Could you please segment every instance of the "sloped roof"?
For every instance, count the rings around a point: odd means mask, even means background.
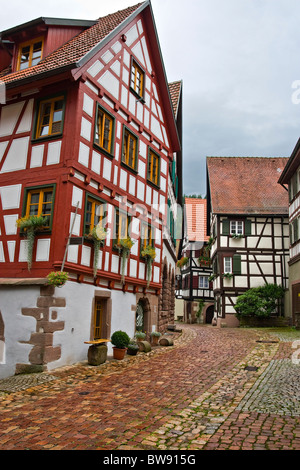
[[[207,163],[208,181],[212,212],[220,214],[257,214],[274,215],[279,214],[283,215],[288,214],[288,193],[282,186],[278,184],[278,180],[289,158],[278,157],[274,158],[256,157],[207,157]]]
[[[175,117],[177,114],[177,113],[179,102],[180,94],[182,83],[181,81],[177,81],[168,84],[169,88],[170,95],[174,113]]]
[[[35,66],[19,71],[2,76],[1,80],[8,84],[30,77],[38,78],[39,75],[52,71],[56,71],[65,67],[77,67],[86,55],[119,26],[146,2],[144,2],[98,19],[97,23],[85,30],[70,40],[65,44],[43,59]]]
[[[279,181],[278,179],[279,184],[288,184],[290,180],[300,165],[300,139],[298,139],[297,143],[281,175],[280,176]]]
[[[185,198],[185,206],[186,224],[188,240],[191,241],[203,242],[208,240],[209,238],[206,233],[207,219],[207,203],[206,199],[190,198]]]

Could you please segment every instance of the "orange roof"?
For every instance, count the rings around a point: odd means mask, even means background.
[[[1,80],[7,84],[11,84],[22,79],[31,77],[38,78],[39,75],[52,71],[55,71],[70,66],[76,67],[85,56],[113,31],[119,26],[144,3],[140,3],[136,5],[98,19],[96,24],[85,30],[70,40],[65,44],[43,59],[35,66],[16,72],[1,76]]]
[[[289,158],[278,157],[274,158],[254,157],[207,157],[207,162],[208,180],[211,202],[211,209],[213,213],[226,214],[288,214],[288,193],[282,186],[278,184],[278,180]]]
[[[209,238],[206,233],[207,207],[207,203],[206,199],[189,198],[185,198],[185,210],[187,231],[188,241],[207,241]]]

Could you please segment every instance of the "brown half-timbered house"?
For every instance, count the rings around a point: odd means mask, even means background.
[[[215,315],[218,325],[223,324],[230,326],[238,325],[234,307],[238,295],[253,287],[261,286],[267,283],[274,283],[288,289],[288,254],[289,238],[288,215],[288,192],[278,184],[278,180],[287,162],[288,158],[224,157],[207,157],[207,166],[208,227],[213,238],[211,253],[213,276],[213,286],[215,301]]]
[[[177,272],[176,298],[183,301],[183,315],[184,321],[191,322],[195,322],[198,318],[201,323],[211,323],[213,316],[213,284],[210,278],[212,272],[210,258],[210,250],[209,237],[207,234],[207,203],[206,199],[190,198],[185,197],[184,206],[184,234],[180,259],[178,263]]]
[[[288,191],[289,197],[289,225],[290,243],[289,276],[289,288],[290,294],[289,298],[292,314],[293,324],[300,328],[300,139],[299,139],[278,181]]]

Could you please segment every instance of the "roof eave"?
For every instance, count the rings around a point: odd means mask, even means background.
[[[288,184],[295,171],[300,164],[300,138],[299,138],[293,151],[281,175],[278,181],[278,183],[282,185],[284,184]]]

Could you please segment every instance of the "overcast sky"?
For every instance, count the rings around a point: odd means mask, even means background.
[[[281,156],[289,157],[300,135],[300,78],[300,0],[152,0],[152,4],[168,81],[183,80],[183,102],[184,114],[183,159],[184,193],[206,195],[206,156],[260,156],[264,157]],[[5,3],[1,0],[0,31],[42,16],[69,18],[94,19],[140,2],[138,0],[52,0],[48,3],[37,0],[11,0]]]

